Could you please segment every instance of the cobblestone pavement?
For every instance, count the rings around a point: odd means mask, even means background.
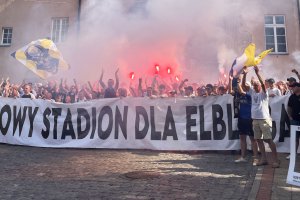
[[[236,164],[232,161],[238,156],[222,152],[194,152],[186,153],[162,152],[142,150],[113,150],[91,149],[60,149],[40,148],[8,145],[0,144],[0,151],[1,166],[0,179],[1,186],[0,199],[97,199],[211,199],[248,199],[257,169],[250,162],[246,163]]]

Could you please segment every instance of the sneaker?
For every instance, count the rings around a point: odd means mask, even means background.
[[[272,167],[273,168],[279,168],[280,166],[280,160],[279,160],[275,162],[273,162]]]
[[[247,161],[245,158],[242,157],[234,161],[236,163],[248,162]]]
[[[259,159],[258,158],[254,158],[253,161],[253,166],[257,166],[257,163],[259,163]]]
[[[260,160],[257,164],[256,162],[256,166],[259,166],[268,165],[268,162],[266,161],[261,160],[261,162]]]
[[[286,158],[288,161],[290,159],[290,155],[289,154]]]

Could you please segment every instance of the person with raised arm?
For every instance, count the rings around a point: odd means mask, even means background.
[[[300,124],[300,83],[296,82],[288,86],[290,87],[292,91],[292,95],[289,98],[288,103],[287,112],[290,122],[291,125],[295,125],[299,126]],[[300,133],[298,130],[296,133],[296,154],[298,149],[299,145]],[[290,159],[290,156],[288,156],[287,159]]]
[[[113,79],[108,79],[107,85],[107,87],[103,81],[103,76],[104,72],[103,69],[99,80],[99,82],[100,84],[104,90],[104,98],[113,98],[117,97],[117,91],[119,87],[119,79],[118,74],[119,68],[118,68],[115,73],[115,76],[116,84]]]
[[[236,161],[235,159],[235,163],[247,162],[246,158],[247,146],[246,137],[248,136],[250,138],[252,150],[253,152],[253,166],[254,164],[255,166],[258,161],[257,156],[258,152],[258,148],[256,140],[254,138],[254,133],[252,128],[251,107],[252,103],[251,100],[251,96],[249,93],[250,87],[251,89],[251,84],[250,82],[246,82],[246,76],[248,72],[246,68],[244,68],[242,75],[242,83],[238,82],[238,89],[235,94],[238,100],[239,109],[238,116],[238,127],[240,139],[241,152],[241,156]],[[228,82],[232,83],[232,76],[230,76],[230,81]],[[233,87],[229,85],[230,89]],[[235,91],[231,91],[232,94]]]
[[[188,79],[183,79],[180,83],[178,87],[179,94],[182,96],[185,96],[185,92],[184,87],[185,83],[188,82]]]
[[[258,79],[253,81],[253,88],[254,89],[250,88],[249,93],[250,93],[252,102],[251,106],[251,114],[253,122],[254,137],[256,140],[259,147],[261,153],[261,157],[258,163],[256,163],[257,166],[268,165],[268,162],[265,150],[264,142],[268,143],[272,153],[272,167],[277,169],[280,165],[280,161],[278,158],[276,145],[273,141],[272,136],[272,120],[269,111],[269,96],[265,86],[264,81],[261,76],[259,68],[255,65],[254,67],[255,72]],[[245,83],[243,83],[242,86],[245,87]]]
[[[300,75],[296,69],[292,69],[292,72],[295,73],[298,79],[299,82],[300,80]]]

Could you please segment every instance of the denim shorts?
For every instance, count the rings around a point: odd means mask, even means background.
[[[239,118],[238,121],[238,126],[239,134],[242,135],[254,136],[254,134],[252,126],[252,119],[243,119]]]

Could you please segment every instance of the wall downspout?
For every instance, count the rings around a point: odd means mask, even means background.
[[[81,13],[82,1],[80,0],[78,0],[78,4],[77,19],[77,37],[79,37],[80,33],[80,29],[81,17]]]

